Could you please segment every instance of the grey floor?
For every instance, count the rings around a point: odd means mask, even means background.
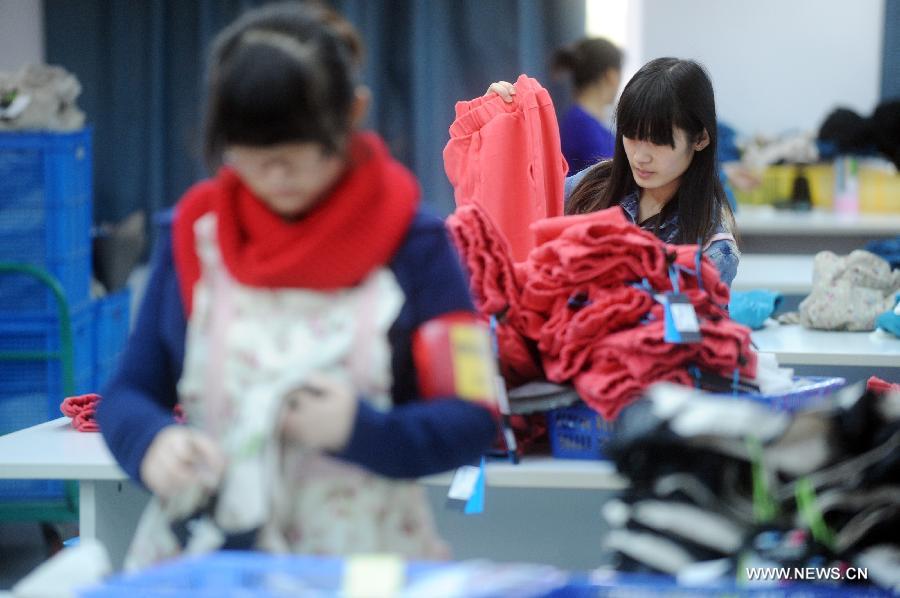
[[[47,547],[39,522],[0,522],[0,590],[8,590],[20,579],[30,572],[47,558]],[[76,526],[67,524],[55,526],[62,540],[77,536]]]

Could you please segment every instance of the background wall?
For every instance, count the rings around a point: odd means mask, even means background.
[[[755,0],[751,2],[736,0],[631,0],[641,2],[643,21],[638,47],[643,61],[666,55],[694,58],[705,64],[710,71],[716,91],[719,116],[744,134],[770,133],[793,129],[816,129],[832,109],[841,105],[868,116],[880,99],[885,0]]]
[[[27,63],[39,63],[44,61],[43,6],[41,0],[0,0],[0,71],[12,71]]]
[[[155,0],[141,3],[77,0],[0,0],[0,71],[43,58],[69,67],[86,83],[81,102],[104,150],[95,157],[98,178],[97,217],[118,219],[140,205],[152,210],[172,204],[187,184],[204,173],[195,156],[200,59],[208,34],[243,8],[262,0]],[[880,98],[900,97],[900,0],[678,0],[587,0],[588,11],[621,22],[624,3],[626,40],[625,79],[649,58],[669,54],[694,57],[705,63],[713,75],[721,117],[746,134],[815,127],[839,104],[868,115]],[[371,45],[366,78],[378,88],[371,124],[387,137],[394,151],[421,176],[427,200],[443,213],[453,206],[439,159],[454,100],[480,93],[491,79],[513,77],[522,69],[541,77],[545,52],[579,34],[546,31],[545,24],[567,30],[578,17],[580,0],[493,0],[489,3],[405,0],[375,3],[358,0],[331,0],[361,28]],[[161,108],[166,115],[166,126],[139,126]],[[559,108],[567,104],[563,88],[548,81]],[[139,156],[127,148],[143,148]]]
[[[95,219],[118,220],[137,208],[155,212],[176,202],[187,186],[206,174],[198,155],[205,53],[212,36],[244,10],[269,0],[149,0],[140,2],[100,0],[45,0],[47,59],[76,73],[85,88],[81,103],[95,131]],[[381,0],[328,0],[360,30],[368,49],[363,81],[372,88],[374,99],[368,124],[386,139],[395,156],[414,171],[422,184],[424,201],[441,214],[453,210],[452,190],[443,169],[442,150],[448,139],[456,101],[481,95],[492,80],[513,79],[523,71],[547,82],[547,57],[554,48],[583,34],[584,0]]]

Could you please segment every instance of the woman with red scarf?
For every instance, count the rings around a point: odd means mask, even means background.
[[[285,3],[253,10],[221,33],[213,46],[205,128],[206,154],[217,175],[192,187],[177,205],[171,239],[161,239],[154,255],[150,285],[123,360],[103,394],[97,417],[104,438],[124,470],[156,495],[140,523],[126,566],[139,567],[179,553],[227,548],[336,554],[358,551],[392,551],[419,559],[446,556],[420,489],[411,479],[469,463],[490,446],[496,431],[492,410],[471,386],[436,385],[420,368],[431,366],[421,331],[446,326],[444,337],[479,339],[465,279],[441,221],[421,211],[415,177],[391,157],[380,137],[353,130],[365,111],[367,96],[354,80],[361,49],[349,24],[318,6]],[[178,402],[188,421],[181,426],[170,415]]]

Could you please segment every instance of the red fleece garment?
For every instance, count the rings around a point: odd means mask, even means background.
[[[475,204],[460,207],[446,219],[446,225],[463,259],[470,277],[470,286],[476,306],[481,313],[491,315],[499,314],[511,309],[516,309],[521,290],[515,267],[512,261],[509,246],[491,221],[485,210]]]
[[[333,189],[311,210],[296,221],[288,221],[271,210],[250,191],[231,168],[222,168],[215,178],[201,182],[190,189],[178,207],[173,227],[173,241],[176,268],[186,311],[191,311],[193,289],[200,275],[200,265],[195,251],[194,222],[207,213],[216,212],[218,240],[226,267],[239,282],[254,287],[302,288],[328,290],[355,286],[375,269],[389,262],[402,242],[417,209],[419,194],[418,184],[410,172],[391,157],[382,140],[372,132],[353,135],[349,149],[349,169]]]
[[[498,349],[500,353],[500,370],[509,387],[515,387],[534,380],[542,379],[546,377],[540,363],[536,362],[535,355],[540,359],[540,355],[534,341],[525,337],[517,331],[514,326],[507,324],[498,324],[496,330]]]
[[[75,429],[80,432],[99,432],[99,425],[95,422],[96,405],[92,405],[84,408],[73,418],[72,424]]]
[[[91,407],[95,407],[101,398],[98,394],[91,393],[89,394],[80,395],[65,398],[60,406],[60,410],[66,417],[75,418],[83,409]]]
[[[495,314],[498,319],[496,334],[501,372],[509,385],[513,386],[542,377],[541,369],[529,348],[531,341],[520,334],[519,298],[521,291],[521,270],[512,260],[508,244],[494,225],[486,211],[478,203],[458,207],[446,220],[447,227],[468,270],[470,287],[477,310],[487,317]]]
[[[457,207],[474,203],[483,207],[509,245],[513,261],[524,261],[535,243],[529,229],[530,224],[542,218],[560,216],[564,211],[564,181],[568,167],[562,155],[556,115],[549,93],[535,80],[521,75],[515,83],[516,94],[511,104],[494,94],[456,103],[456,119],[450,128],[450,139],[443,152],[445,170],[453,187]]]
[[[900,392],[900,383],[892,383],[879,378],[875,376],[871,376],[867,381],[867,386],[866,384],[867,391],[872,391],[878,393],[885,393],[891,391]]]
[[[99,426],[94,419],[97,407],[102,398],[100,394],[90,393],[89,394],[67,397],[60,405],[60,410],[63,415],[72,419],[72,424],[73,428],[80,432],[99,432]],[[173,411],[177,421],[184,424],[184,417],[181,407],[178,403]]]
[[[585,401],[603,414],[617,414],[620,409],[637,398],[642,391],[653,382],[664,380],[688,384],[692,381],[686,370],[689,365],[694,365],[730,378],[736,366],[744,377],[752,378],[756,376],[757,354],[751,349],[749,329],[730,320],[701,320],[702,343],[693,344],[670,344],[665,342],[661,307],[655,307],[653,313],[659,317],[652,322],[608,336],[591,347],[586,368],[574,378],[579,393]]]
[[[730,290],[727,284],[720,280],[718,269],[705,255],[701,255],[701,278],[704,290],[708,292],[712,301],[721,306],[727,306],[730,299]],[[667,245],[667,251],[676,255],[676,263],[693,271],[696,266],[696,255],[700,248],[696,245]],[[680,280],[683,288],[698,288],[697,278],[693,276],[685,276],[682,272]]]
[[[80,432],[99,432],[99,427],[93,418],[98,404],[101,399],[100,395],[91,393],[83,395],[68,397],[61,403],[60,410],[64,415],[71,418],[73,428]]]
[[[101,398],[99,394],[87,394],[76,396],[68,397],[60,404],[60,411],[66,416],[71,418],[73,428],[80,432],[99,432],[99,427],[94,419],[96,408]]]
[[[552,312],[552,316],[542,328],[538,346],[543,357],[545,371],[550,379],[565,380],[573,378],[584,366],[592,347],[610,334],[635,327],[654,304],[654,300],[647,293],[632,287],[620,287],[615,289],[596,289],[586,295],[591,304],[577,310],[561,305]]]
[[[589,405],[607,420],[614,420],[623,408],[638,398],[640,394],[649,384],[636,379],[613,362],[606,365],[605,369],[597,367],[580,374],[573,380],[577,392]],[[665,371],[656,372],[654,382],[669,382],[686,385],[691,385],[691,376],[684,367]]]

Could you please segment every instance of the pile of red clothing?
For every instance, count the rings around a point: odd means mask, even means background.
[[[95,419],[96,410],[102,398],[99,394],[91,393],[87,394],[68,397],[60,404],[60,412],[71,419],[73,428],[80,432],[99,432],[99,426]],[[173,410],[173,415],[176,422],[182,424],[186,421],[183,410],[180,404],[176,404]]]
[[[64,399],[60,406],[60,411],[66,416],[72,418],[72,425],[77,431],[84,432],[99,432],[99,427],[94,418],[97,406],[101,398],[99,394],[88,394],[68,397]]]
[[[485,210],[475,204],[459,206],[447,224],[469,271],[471,288],[478,308],[485,316],[495,316],[501,365],[508,382],[513,385],[541,377],[557,383],[573,383],[584,401],[610,420],[648,385],[661,380],[691,384],[690,365],[729,378],[737,368],[743,377],[756,377],[756,353],[750,349],[750,329],[730,321],[726,309],[730,294],[711,261],[701,257],[697,276],[698,247],[667,245],[628,221],[618,207],[580,216],[547,218],[531,224],[536,246],[523,262],[513,263],[508,247]],[[700,321],[701,343],[672,344],[664,341],[664,308],[653,295],[673,291],[673,281],[693,305]]]

